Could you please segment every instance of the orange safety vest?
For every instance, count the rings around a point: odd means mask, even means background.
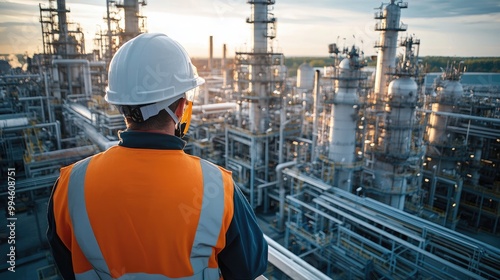
[[[104,152],[63,168],[53,196],[54,214],[57,234],[72,254],[73,269],[77,279],[216,279],[220,278],[216,255],[225,247],[225,236],[233,216],[233,195],[234,189],[231,173],[204,160],[186,154],[181,150],[167,150],[139,149],[116,146]]]

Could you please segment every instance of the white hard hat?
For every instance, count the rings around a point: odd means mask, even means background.
[[[109,103],[115,105],[129,105],[133,106],[151,104],[156,106],[148,106],[147,110],[140,110],[146,113],[145,119],[157,114],[175,101],[182,97],[192,100],[193,90],[204,83],[204,79],[198,77],[196,70],[184,48],[177,42],[164,34],[156,33],[146,33],[138,36],[124,44],[116,53],[110,63],[108,77],[108,86],[106,90],[105,100]]]

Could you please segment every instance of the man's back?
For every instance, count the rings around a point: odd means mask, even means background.
[[[80,243],[88,243],[89,234],[80,234],[89,230],[82,230],[81,221],[87,213],[91,228],[109,271],[115,279],[125,274],[138,272],[150,274],[161,274],[170,277],[182,277],[199,273],[203,267],[218,268],[216,257],[226,247],[226,234],[232,222],[234,189],[230,173],[196,157],[185,154],[182,150],[172,149],[162,149],[134,148],[123,146],[116,146],[91,158],[87,164],[83,179],[73,179],[77,165],[63,168],[53,199],[53,206],[57,228],[57,234],[72,253],[73,268],[75,273],[84,273],[93,269],[84,250],[80,249]],[[72,199],[71,190],[78,188],[78,182],[82,182],[85,190],[83,196],[75,195]],[[86,209],[71,209],[77,200],[84,198]],[[138,136],[128,132],[128,136]]]

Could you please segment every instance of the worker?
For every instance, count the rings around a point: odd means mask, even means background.
[[[105,151],[63,168],[53,190],[48,209],[48,238],[56,265],[64,279],[255,279],[267,269],[267,243],[246,198],[234,183],[230,172],[205,160],[186,154],[183,150],[185,143],[180,137],[189,127],[194,92],[204,81],[197,74],[186,51],[178,42],[163,34],[142,34],[127,42],[117,51],[110,64],[105,100],[118,108],[125,118],[126,130],[119,132],[120,142]]]

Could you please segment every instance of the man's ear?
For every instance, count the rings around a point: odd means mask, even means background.
[[[177,107],[175,111],[176,116],[177,116],[180,120],[182,116],[186,105],[186,100],[185,98],[181,98],[179,102]]]

